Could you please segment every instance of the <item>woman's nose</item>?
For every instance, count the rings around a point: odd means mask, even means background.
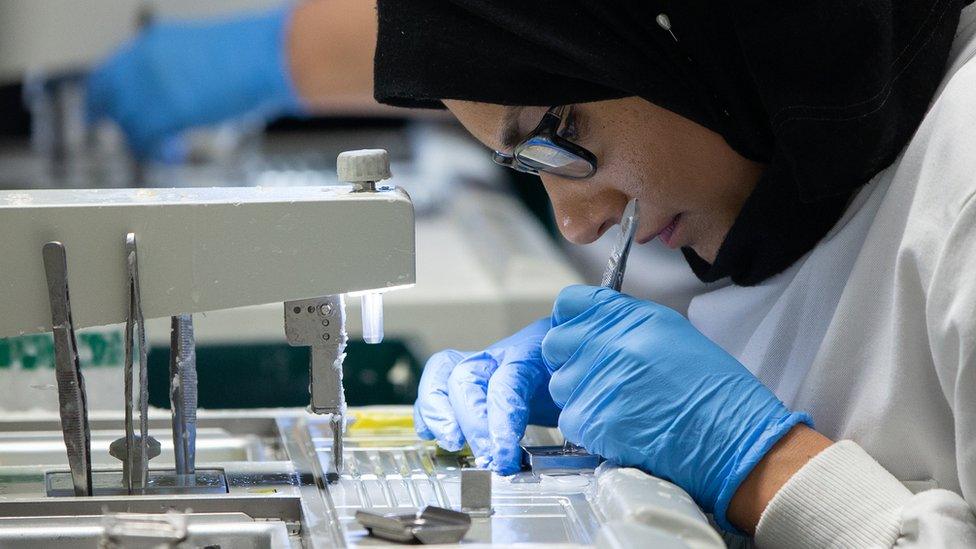
[[[614,190],[599,191],[595,185],[587,187],[584,182],[543,177],[543,182],[552,202],[557,226],[565,238],[575,244],[588,244],[598,239],[603,233],[617,222],[621,211],[626,202],[626,197]]]

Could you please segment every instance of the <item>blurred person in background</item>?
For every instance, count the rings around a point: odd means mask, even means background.
[[[196,20],[164,19],[154,21],[93,69],[86,86],[87,115],[90,121],[111,120],[121,127],[131,151],[140,159],[169,160],[179,156],[179,134],[185,130],[243,117],[271,118],[310,115],[322,110],[332,113],[381,113],[393,111],[372,100],[372,60],[376,36],[375,4],[354,0],[319,0],[260,11]]]

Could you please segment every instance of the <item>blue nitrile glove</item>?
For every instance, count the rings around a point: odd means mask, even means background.
[[[188,128],[211,124],[245,115],[270,117],[304,112],[291,79],[287,64],[286,37],[292,6],[237,17],[206,21],[163,21],[152,24],[99,65],[88,78],[86,98],[88,118],[93,122],[107,117],[120,125],[133,152],[140,157],[156,157],[172,143],[177,133]]]
[[[723,528],[734,530],[725,517],[728,505],[737,488],[766,452],[797,423],[813,423],[807,414],[792,412],[738,361],[699,332],[685,317],[667,307],[636,299],[613,290],[589,286],[570,286],[560,293],[553,308],[553,326],[542,343],[543,358],[553,375],[549,387],[555,402],[563,408],[558,426],[567,439],[617,464],[636,467],[669,480],[686,490]]]
[[[482,352],[470,353],[448,350],[433,355],[427,362],[420,381],[414,415],[415,427],[419,436],[427,440],[436,439],[439,445],[450,451],[458,451],[468,442],[478,464],[501,474],[511,474],[519,471],[521,460],[520,441],[528,424],[555,426],[559,411],[551,399],[548,389],[549,373],[542,361],[540,345],[550,325],[550,319],[546,318],[531,324],[517,333],[491,346]]]

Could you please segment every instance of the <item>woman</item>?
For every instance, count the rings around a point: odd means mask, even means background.
[[[418,433],[453,451],[468,442],[481,463],[505,475],[517,469],[520,438],[527,422],[557,424],[568,439],[619,464],[639,467],[681,485],[726,529],[754,533],[760,545],[810,546],[953,545],[976,543],[976,286],[972,281],[976,243],[976,208],[969,199],[976,190],[976,60],[975,13],[954,0],[864,5],[823,1],[798,7],[688,4],[655,8],[643,2],[537,2],[517,5],[479,0],[394,2],[380,1],[374,89],[379,101],[399,106],[445,106],[507,166],[540,174],[564,236],[577,243],[590,243],[617,221],[628,199],[641,200],[639,243],[658,237],[683,254],[702,281],[730,277],[734,285],[696,297],[686,318],[666,308],[602,288],[567,287],[554,304],[553,315],[480,353],[446,351],[432,357],[425,369],[415,410]]]
[[[540,173],[564,236],[577,243],[591,242],[615,223],[630,198],[641,200],[640,243],[656,237],[683,253],[695,274],[707,281],[729,278],[734,284],[694,298],[687,319],[662,306],[596,287],[568,287],[554,304],[553,315],[478,353],[444,351],[426,365],[415,410],[418,433],[453,451],[468,442],[482,464],[506,475],[518,468],[520,438],[528,422],[559,426],[566,437],[607,458],[671,480],[686,489],[726,530],[746,532],[766,546],[976,546],[976,284],[976,213],[970,199],[976,187],[976,11],[959,0],[857,3],[824,0],[797,5],[690,2],[658,7],[642,2],[494,2],[490,0],[382,0],[375,60],[376,99],[398,106],[445,106],[508,167]],[[366,78],[332,78],[359,49],[336,47],[344,27],[332,0],[210,26],[156,25],[97,70],[91,81],[90,112],[120,121],[137,152],[151,152],[175,130],[262,106],[295,113],[312,107],[334,87]],[[344,43],[369,43],[372,20]],[[195,56],[179,55],[192,43]],[[256,49],[271,55],[238,55]]]

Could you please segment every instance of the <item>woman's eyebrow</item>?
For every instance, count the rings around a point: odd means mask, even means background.
[[[515,106],[506,110],[501,129],[501,143],[503,148],[507,150],[515,147],[522,140],[522,136],[519,126],[519,119],[524,109],[522,106]]]

